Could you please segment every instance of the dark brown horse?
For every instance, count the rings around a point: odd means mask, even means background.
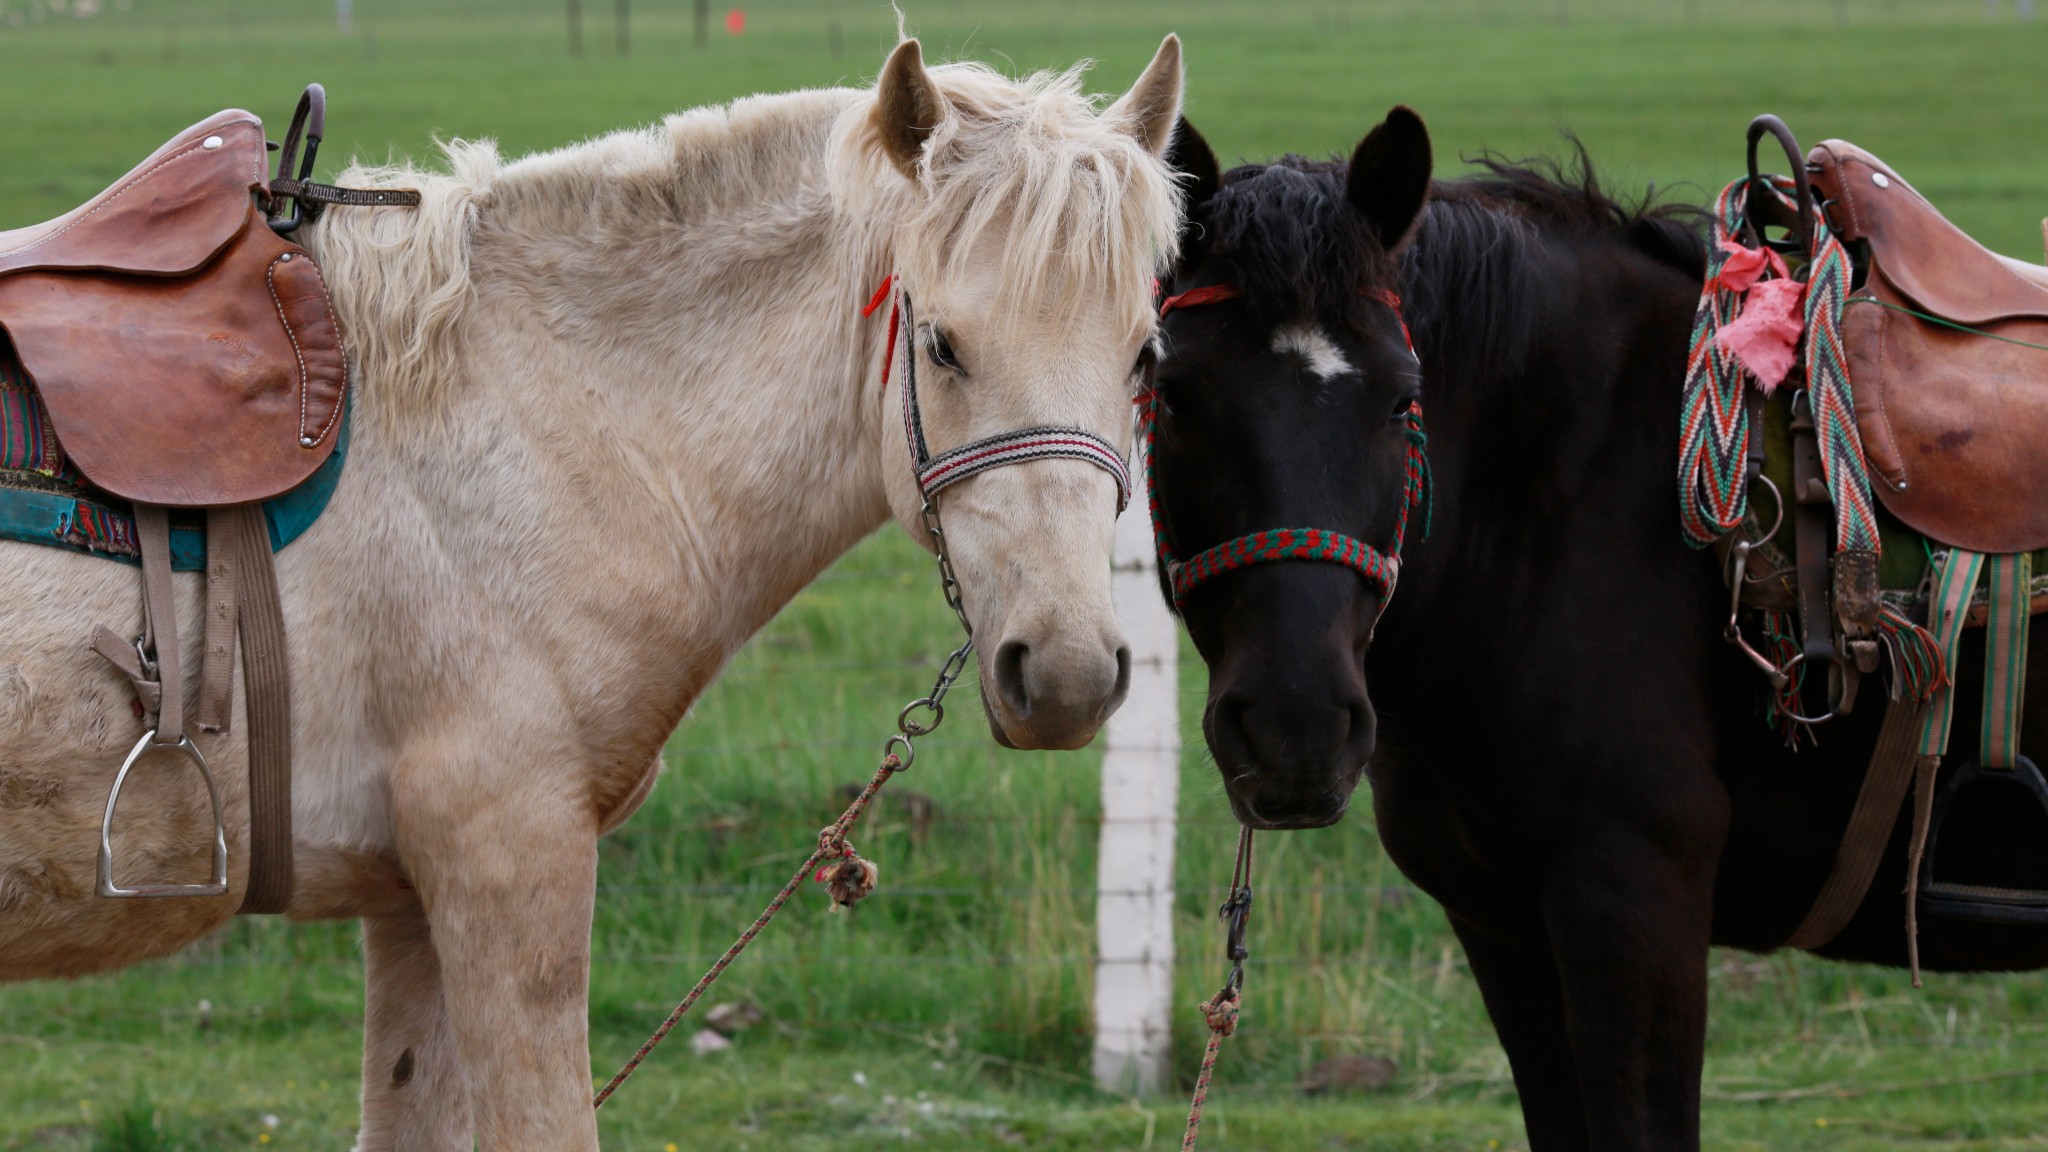
[[[1418,511],[1400,545],[1398,592],[1386,597],[1353,567],[1305,560],[1234,567],[1183,590],[1178,606],[1212,676],[1205,728],[1238,816],[1257,827],[1306,827],[1339,819],[1362,772],[1370,777],[1379,830],[1394,861],[1449,911],[1513,1068],[1533,1149],[1697,1149],[1709,945],[1774,950],[1804,917],[1832,863],[1884,712],[1878,692],[1796,755],[1759,718],[1759,677],[1719,635],[1729,601],[1712,558],[1681,543],[1674,483],[1681,383],[1706,254],[1694,211],[1617,205],[1590,174],[1492,163],[1477,177],[1431,184],[1428,136],[1412,113],[1397,108],[1345,164],[1286,159],[1222,174],[1205,142],[1184,126],[1177,157],[1193,188],[1184,257],[1165,293],[1228,283],[1239,293],[1167,315],[1152,466],[1167,548],[1180,558],[1268,528],[1324,528],[1390,552],[1404,494],[1402,413],[1420,395],[1435,486],[1427,537]],[[1921,954],[1928,969],[2003,970],[2048,966],[2048,928],[1923,920]],[[2017,808],[1953,835],[1947,863],[1984,881],[2048,888],[2048,835],[1991,826],[2039,819]],[[1905,833],[1900,826],[1860,913],[1823,955],[1902,966]],[[1956,673],[1958,717],[1977,715],[1983,641],[1968,633]],[[2048,701],[2037,694],[2023,719],[2022,747],[2048,751]],[[1395,292],[1421,358],[1419,376],[1387,298]],[[2034,645],[2029,672],[2048,674],[2048,645]],[[1962,722],[1954,746],[1975,750],[1974,725]]]

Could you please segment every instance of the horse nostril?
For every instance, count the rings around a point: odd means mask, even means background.
[[[1030,695],[1025,674],[1025,662],[1030,652],[1029,645],[1021,641],[1011,640],[1002,643],[995,654],[994,669],[997,691],[1006,705],[1020,718],[1031,714]]]
[[[1131,653],[1128,645],[1119,644],[1115,654],[1117,671],[1114,689],[1109,699],[1110,707],[1121,701],[1127,696],[1130,683],[1131,667]]]

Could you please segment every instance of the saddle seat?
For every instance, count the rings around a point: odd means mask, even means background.
[[[262,205],[268,189],[264,127],[251,113],[229,109],[183,131],[100,194],[58,219],[0,233],[0,325],[42,398],[65,454],[92,484],[130,501],[167,506],[224,507],[271,499],[303,482],[322,464],[333,447],[347,371],[340,336],[319,271],[307,254],[268,227]]]
[[[1861,436],[1878,498],[1903,523],[1935,540],[1986,553],[2034,552],[2048,546],[2048,349],[2026,345],[2048,346],[2048,269],[1991,253],[1959,229],[1883,161],[1850,143],[1829,139],[1808,154],[1808,172],[1836,233],[1853,248],[1862,244],[1864,276],[1844,312],[1843,331]]]

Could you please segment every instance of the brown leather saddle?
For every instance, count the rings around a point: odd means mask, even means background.
[[[1879,500],[1904,523],[1934,539],[1985,553],[2018,553],[2048,548],[2048,323],[2048,268],[1991,253],[1955,226],[1883,161],[1853,144],[1829,139],[1808,153],[1808,172],[1840,239],[1867,247],[1867,275],[1844,313],[1843,332],[1865,453]]]
[[[2006,702],[1983,712],[1982,755],[1943,768],[1954,698],[1937,683],[1929,699],[1894,698],[1829,878],[1788,944],[1814,949],[1834,938],[1860,906],[1910,791],[1914,797],[1907,906],[1909,953],[1917,967],[1917,914],[2000,923],[2048,924],[2048,886],[2006,887],[2002,878],[1945,879],[1936,862],[1943,824],[1959,796],[2008,812],[2032,808],[2048,820],[2048,777],[2016,748],[2029,616],[2048,606],[2028,580],[2028,554],[2048,549],[2048,267],[1996,255],[1962,232],[1883,161],[1853,144],[1831,139],[1801,155],[1782,122],[1766,115],[1751,123],[1750,187],[1759,188],[1755,149],[1762,134],[1776,135],[1796,169],[1797,212],[1775,197],[1756,197],[1749,236],[1797,258],[1820,252],[1814,236],[1822,226],[1846,247],[1854,275],[1839,328],[1862,450],[1886,535],[1885,513],[1950,557],[1942,568],[1928,565],[1918,593],[1900,616],[1911,627],[1941,627],[1948,660],[1960,627],[1987,626],[1986,695]],[[1797,616],[1826,649],[1831,616],[1856,655],[1856,615],[1878,606],[1843,594],[1844,551],[1835,555],[1831,597],[1824,511],[1831,495],[1817,480],[1814,422],[1794,394],[1790,423],[1793,480],[1786,518],[1798,529],[1795,558],[1756,563],[1776,527],[1731,545],[1744,559],[1736,574],[1729,635],[1743,604]],[[1979,561],[1997,567],[1981,611],[1973,607]],[[1849,691],[1832,695],[1827,716],[1849,712],[1855,679],[1843,672]],[[1752,477],[1774,456],[1767,446],[1752,448]],[[1798,236],[1772,241],[1763,228],[1783,228]],[[1753,416],[1765,412],[1764,401],[1751,399]]]
[[[289,689],[282,621],[261,503],[304,482],[334,451],[347,388],[346,355],[323,278],[311,256],[287,237],[328,204],[416,206],[414,191],[339,189],[309,181],[324,125],[325,93],[316,83],[302,95],[272,178],[262,122],[244,110],[223,111],[180,133],[103,192],[56,220],[0,233],[0,327],[40,397],[66,457],[91,484],[132,504],[141,546],[147,625],[132,641],[99,627],[92,647],[128,676],[152,724],[121,767],[103,813],[98,890],[106,896],[219,896],[228,891],[224,813],[213,775],[187,730],[168,541],[170,509],[205,509],[207,606],[201,689],[192,720],[201,731],[226,731],[236,640],[243,650],[250,752],[251,864],[242,912],[281,912],[291,892]],[[204,777],[214,809],[213,866],[209,882],[123,886],[112,878],[111,827],[123,783],[142,757],[181,753]]]

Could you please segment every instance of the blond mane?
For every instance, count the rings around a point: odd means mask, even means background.
[[[846,285],[865,285],[891,262],[911,280],[958,273],[977,240],[1002,228],[1000,315],[1041,324],[1067,322],[1086,297],[1082,286],[1143,284],[1174,254],[1180,191],[1169,170],[1081,88],[1083,67],[1011,79],[979,63],[953,63],[929,69],[949,108],[924,148],[915,189],[890,165],[871,122],[875,90],[812,90],[753,97],[671,115],[661,125],[633,128],[507,163],[492,140],[442,142],[445,172],[405,163],[351,166],[339,179],[353,186],[417,188],[424,199],[418,209],[331,209],[304,237],[324,268],[360,379],[372,381],[380,410],[429,408],[456,383],[463,361],[463,316],[475,298],[471,246],[483,226],[509,216],[535,246],[632,233],[643,243],[655,224],[728,212],[760,217],[778,179],[796,196],[799,184],[823,177],[841,221]],[[793,236],[763,237],[780,222],[790,234],[801,230],[775,216],[760,227],[693,236],[686,252],[698,271],[726,263],[742,244],[790,244]],[[1149,324],[1148,294],[1118,290],[1130,332]],[[925,266],[901,266],[907,252],[925,253]],[[889,244],[911,234],[936,243]]]

